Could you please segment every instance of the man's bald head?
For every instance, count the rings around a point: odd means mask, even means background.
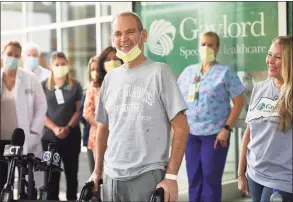
[[[114,19],[112,25],[113,25],[118,17],[127,17],[129,16],[134,18],[137,23],[137,27],[139,31],[142,31],[143,29],[143,27],[141,19],[136,13],[132,12],[125,12],[118,14]]]

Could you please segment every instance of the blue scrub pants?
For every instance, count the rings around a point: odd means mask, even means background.
[[[228,146],[225,148],[218,144],[217,148],[214,150],[214,143],[216,139],[216,135],[204,136],[197,136],[190,134],[188,139],[185,157],[186,157],[186,163],[187,173],[189,185],[189,201],[196,202],[221,202],[222,186],[222,177],[224,169],[229,146],[229,139],[228,142]]]

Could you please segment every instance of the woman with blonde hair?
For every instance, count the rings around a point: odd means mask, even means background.
[[[281,196],[284,202],[293,201],[292,186],[292,106],[293,65],[293,36],[278,36],[273,41],[267,56],[266,61],[269,77],[270,78],[256,85],[253,90],[248,113],[246,118],[247,126],[243,137],[238,172],[238,188],[246,194],[250,194],[253,202],[264,201],[270,201],[270,197],[274,192],[278,192]]]
[[[67,200],[77,200],[78,178],[78,167],[81,139],[81,131],[78,123],[81,97],[82,97],[82,89],[80,83],[74,79],[72,77],[69,72],[68,61],[64,53],[60,52],[54,52],[51,57],[50,62],[51,73],[48,79],[42,83],[48,104],[48,108],[45,119],[45,126],[42,141],[43,150],[47,150],[49,143],[54,143],[56,144],[61,158],[64,164],[64,168],[67,184]],[[52,190],[50,200],[59,200],[59,190],[60,172],[52,172]]]
[[[81,112],[81,121],[82,119],[85,127],[83,128],[88,128],[86,132],[84,129],[83,138],[83,143],[87,148],[87,153],[90,171],[91,172],[93,172],[94,168],[94,155],[92,149],[93,151],[93,143],[91,139],[90,141],[90,137],[92,139],[96,130],[97,126],[96,122],[91,117],[94,112],[96,101],[99,93],[99,89],[97,84],[98,68],[98,64],[99,60],[98,56],[95,56],[91,57],[88,63],[88,77],[90,82],[88,86],[87,85],[87,90],[82,100],[81,107],[82,111]]]
[[[222,195],[222,178],[229,147],[230,143],[230,135],[232,128],[236,122],[244,104],[244,98],[243,94],[245,89],[235,71],[227,65],[221,63],[216,60],[217,54],[220,49],[220,40],[218,34],[214,32],[207,32],[202,34],[199,41],[199,50],[200,62],[186,67],[178,79],[178,84],[188,108],[186,112],[190,129],[190,134],[188,138],[185,155],[187,174],[189,185],[189,201],[216,202],[221,201]],[[229,106],[232,100],[233,106]]]

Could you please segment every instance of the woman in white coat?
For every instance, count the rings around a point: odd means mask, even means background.
[[[9,41],[4,47],[2,53],[1,82],[1,122],[0,145],[0,189],[1,191],[7,179],[7,164],[3,162],[3,154],[4,146],[10,143],[11,136],[15,128],[22,128],[25,133],[25,140],[23,148],[24,154],[29,153],[33,153],[40,158],[42,154],[41,138],[44,125],[47,106],[45,95],[41,85],[36,76],[32,73],[18,66],[21,54],[21,46],[19,42],[15,41]]]

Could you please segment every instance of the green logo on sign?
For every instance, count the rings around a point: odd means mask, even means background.
[[[150,26],[149,37],[148,43],[149,51],[156,55],[162,56],[167,56],[172,50],[174,46],[173,42],[175,38],[176,30],[174,26],[169,22],[163,19],[159,20],[155,20]]]
[[[260,112],[265,106],[265,104],[264,103],[260,103],[257,108]]]
[[[142,2],[137,4],[135,11],[142,17],[143,25],[148,31],[148,35],[147,48],[144,49],[146,56],[157,62],[167,63],[174,72],[181,73],[185,67],[200,62],[198,47],[201,34],[207,31],[216,31],[220,38],[220,49],[217,55],[217,59],[220,63],[225,64],[238,71],[266,71],[264,61],[271,44],[271,40],[278,34],[279,18],[278,2],[212,2]]]

